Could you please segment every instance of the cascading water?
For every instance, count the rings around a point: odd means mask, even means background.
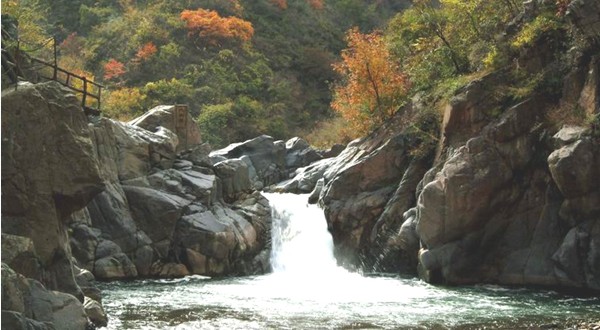
[[[327,225],[322,210],[315,205],[308,205],[306,195],[272,194],[264,194],[271,203],[273,220],[272,229],[272,242],[271,265],[275,273],[307,274],[337,272],[338,268],[333,253],[333,240],[327,229]]]
[[[526,289],[510,289],[494,286],[447,288],[431,286],[417,279],[392,276],[364,276],[349,272],[337,266],[333,253],[333,245],[322,211],[317,206],[307,205],[307,195],[265,194],[270,201],[274,214],[272,233],[272,259],[273,273],[259,276],[218,279],[196,276],[175,280],[152,280],[102,284],[104,306],[111,319],[108,329],[304,329],[309,328],[330,329],[369,328],[419,329],[440,328],[480,329],[484,328],[523,329],[553,323],[563,326],[575,322],[600,320],[600,298],[573,298],[552,292]]]

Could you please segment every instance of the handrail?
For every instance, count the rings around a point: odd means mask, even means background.
[[[69,71],[58,66],[57,57],[57,52],[56,39],[52,38],[43,43],[40,49],[52,40],[54,41],[54,58],[53,63],[48,62],[39,58],[29,56],[32,63],[34,62],[42,65],[43,67],[34,69],[38,74],[40,78],[56,81],[66,87],[76,92],[81,93],[82,107],[86,113],[90,114],[99,115],[101,107],[101,92],[104,86],[91,80],[86,77]],[[44,76],[41,71],[45,67],[52,69],[52,77]],[[86,104],[88,96],[89,97],[96,100],[96,108],[91,107]],[[82,88],[78,88],[72,84],[74,80],[79,80],[82,84]],[[17,40],[17,56],[15,56],[17,59],[21,50],[20,48],[21,40]],[[59,73],[66,76],[64,81],[60,79]],[[18,70],[19,68],[19,63],[14,63]],[[94,89],[96,89],[97,93],[94,93]]]

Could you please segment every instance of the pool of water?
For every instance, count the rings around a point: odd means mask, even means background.
[[[435,287],[416,279],[377,275],[363,276],[342,271],[335,276],[291,277],[279,274],[222,279],[216,280],[198,276],[193,276],[177,280],[153,280],[103,283],[104,306],[110,318],[108,329],[362,329],[366,328],[405,329],[468,329],[495,328],[513,329],[555,325],[559,328],[582,321],[600,321],[600,298],[575,298],[554,292],[525,289],[511,289],[494,286],[480,286],[456,288]]]
[[[322,211],[317,207],[306,203],[307,195],[275,194],[264,194],[270,201],[273,211],[271,263],[274,273],[260,276],[219,279],[197,276],[174,280],[151,280],[105,283],[101,285],[104,295],[103,304],[110,318],[108,329],[379,329],[526,329],[534,327],[559,328],[585,321],[600,322],[600,297],[578,298],[562,295],[554,292],[525,289],[510,289],[494,286],[481,286],[454,288],[433,286],[414,278],[378,274],[364,275],[349,272],[338,266],[333,254],[333,242]]]

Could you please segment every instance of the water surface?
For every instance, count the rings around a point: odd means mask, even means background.
[[[274,272],[268,275],[220,279],[197,276],[174,280],[153,280],[103,283],[104,305],[110,319],[108,329],[378,329],[483,329],[523,329],[539,326],[564,328],[567,324],[600,320],[600,298],[576,298],[549,291],[525,289],[511,289],[495,286],[481,286],[454,288],[432,286],[417,279],[390,275],[374,274],[365,276],[347,271],[337,266],[333,253],[333,243],[321,211],[317,207],[306,205],[306,195],[282,195],[266,194],[274,209],[271,262]]]

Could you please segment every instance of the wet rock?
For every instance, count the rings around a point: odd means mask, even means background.
[[[96,278],[103,280],[112,280],[133,278],[138,275],[136,267],[124,253],[116,253],[96,260],[94,264],[93,272]]]
[[[85,312],[90,321],[97,327],[103,327],[107,326],[108,322],[108,318],[101,304],[90,298],[86,297],[83,304]]]
[[[182,264],[169,262],[165,263],[158,261],[152,265],[150,273],[154,276],[164,278],[178,278],[186,276],[190,274],[186,266]]]

